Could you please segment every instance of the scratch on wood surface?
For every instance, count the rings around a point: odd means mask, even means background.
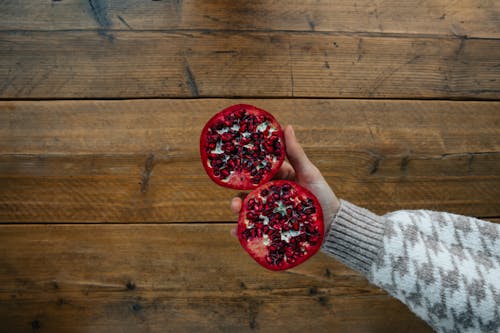
[[[50,71],[47,71],[41,75],[35,75],[32,77],[30,79],[29,85],[26,85],[26,90],[25,87],[21,87],[21,88],[18,92],[18,94],[22,91],[24,94],[29,95],[45,81],[48,79],[51,73]]]
[[[257,321],[257,317],[259,310],[260,303],[259,303],[255,301],[250,301],[249,304],[249,310],[248,308],[249,314],[249,328],[253,330],[258,329],[259,327]]]
[[[239,51],[233,50],[215,50],[217,51],[213,51],[213,53],[218,54],[226,54],[239,55]]]
[[[380,158],[376,158],[371,166],[371,168],[369,172],[370,176],[371,175],[375,174],[378,170],[380,163],[381,159]]]
[[[203,17],[207,18],[212,21],[216,22],[220,22],[220,19],[217,18],[209,15],[203,15]]]
[[[400,65],[396,67],[390,67],[383,71],[376,77],[374,81],[375,83],[371,89],[370,90],[368,94],[370,97],[373,96],[376,91],[381,87],[384,82],[388,79],[395,73],[400,70],[400,68],[404,65]]]
[[[133,30],[133,29],[128,23],[121,15],[117,15],[117,17],[129,30]]]
[[[500,152],[496,151],[486,151],[482,152],[474,152],[454,153],[448,153],[442,154],[436,157],[437,156],[423,156],[424,159],[437,160],[452,158],[468,156],[470,157],[473,156],[481,156],[479,155],[488,156],[500,156]]]
[[[458,46],[456,51],[455,52],[455,58],[458,59],[459,59],[463,52],[465,45],[465,41],[467,38],[463,37],[465,38],[460,38],[460,42]]]
[[[469,157],[467,165],[467,174],[472,174],[473,168],[474,154],[469,154]]]
[[[362,52],[363,46],[363,40],[361,37],[358,42],[357,52],[358,54],[357,62],[360,62],[362,60],[363,56]]]
[[[371,137],[372,142],[375,143],[375,138],[371,128],[372,127],[368,125],[369,132]]]
[[[404,174],[406,175],[408,170],[408,166],[410,159],[411,152],[405,155],[401,158],[400,167],[400,171]]]
[[[451,24],[450,29],[452,33],[455,37],[464,38],[468,38],[467,36],[463,31],[462,27],[458,25],[454,24]]]
[[[311,31],[315,31],[315,27],[316,25],[313,19],[308,15],[307,14],[306,19],[307,21]]]
[[[199,92],[195,77],[191,70],[189,65],[186,60],[186,63],[184,67],[185,73],[185,82],[188,87],[190,90],[192,95],[196,97],[200,96],[199,95]]]
[[[380,154],[370,150],[367,150],[368,154],[372,156],[374,159],[373,163],[371,165],[369,170],[369,174],[371,175],[375,174],[378,170],[381,162],[382,161],[386,158]]]
[[[149,154],[145,161],[144,169],[142,173],[142,178],[140,184],[140,192],[144,194],[147,190],[149,186],[149,184],[151,173],[153,169],[154,163],[154,158],[155,158],[154,154]]]
[[[381,21],[379,16],[378,7],[380,7],[380,5],[377,0],[376,2],[376,6],[378,6],[374,9],[374,13],[377,21],[378,27],[380,32],[383,32],[383,29]]]
[[[365,110],[362,110],[362,113],[365,120],[365,122],[369,131],[372,143],[375,144],[376,142],[375,137],[373,133],[372,129],[370,125],[370,122]]]
[[[0,93],[4,92],[8,88],[10,87],[12,83],[16,78],[17,76],[14,74],[9,78],[4,81],[2,86],[0,88]]]
[[[284,271],[287,273],[285,274],[297,275],[306,278],[315,280],[321,282],[331,282],[334,280],[331,278],[331,274],[330,276],[324,276],[326,275],[321,276],[307,273],[301,272],[296,268],[293,270]],[[330,272],[329,269],[328,272]]]
[[[406,62],[406,64],[413,64],[417,62],[417,59],[418,61],[421,57],[421,55],[415,54],[411,59]]]
[[[84,281],[86,280],[79,281],[65,280],[63,281],[59,281],[59,283],[55,282],[57,283],[57,289],[59,289],[61,284],[62,285],[66,287],[65,288],[68,286],[81,286],[85,287],[87,291],[95,289],[102,289],[123,290],[123,285],[121,284],[112,283],[108,283],[96,281]],[[54,289],[56,289],[55,286]]]

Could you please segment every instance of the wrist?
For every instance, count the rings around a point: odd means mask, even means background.
[[[336,257],[350,267],[362,273],[368,274],[370,268],[381,248],[385,225],[383,216],[379,216],[368,210],[353,204],[344,200],[340,200],[340,207],[333,218],[329,229],[325,236],[325,240],[322,246],[323,251]]]
[[[340,201],[334,196],[333,200],[332,201],[324,211],[324,225],[325,227],[324,230],[326,236],[329,232],[336,215],[340,209]]]

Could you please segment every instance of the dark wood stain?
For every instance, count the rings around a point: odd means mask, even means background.
[[[112,23],[107,14],[106,5],[106,0],[88,0],[88,2],[92,16],[99,25],[101,28],[106,29],[112,26]]]

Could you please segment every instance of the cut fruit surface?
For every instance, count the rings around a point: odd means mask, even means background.
[[[243,202],[238,221],[237,235],[241,244],[254,260],[263,266],[271,270],[284,270],[295,266],[305,261],[319,250],[323,241],[324,233],[324,226],[322,209],[316,197],[304,187],[290,181],[279,180],[269,182],[257,188],[248,195]]]
[[[276,173],[284,161],[286,152],[283,132],[279,124],[271,114],[254,106],[243,104],[229,106],[212,117],[203,128],[200,140],[200,152],[203,165],[207,173],[212,180],[222,186],[242,190],[254,189],[261,184],[270,180]]]

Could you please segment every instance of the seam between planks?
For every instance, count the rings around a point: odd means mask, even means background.
[[[13,98],[8,98],[0,97],[1,102],[25,102],[44,101],[97,101],[116,101],[139,100],[191,100],[214,99],[228,99],[239,100],[252,99],[271,100],[276,99],[285,100],[347,100],[356,101],[354,100],[368,101],[372,100],[377,101],[442,101],[471,102],[500,102],[500,94],[498,98],[464,97],[451,96],[449,97],[400,97],[344,97],[318,96],[296,96],[292,97],[288,96],[270,96],[248,95],[243,96],[221,95],[202,95],[198,96],[146,96],[102,97],[55,98],[53,97],[39,98],[40,97],[32,98],[27,97]]]
[[[317,30],[313,31],[309,30],[263,29],[144,29],[140,30],[120,29],[57,29],[53,30],[45,29],[1,29],[0,33],[63,33],[94,32],[98,33],[109,32],[140,33],[204,33],[208,34],[213,33],[239,34],[266,33],[300,34],[342,36],[355,36],[381,38],[420,38],[443,39],[459,39],[500,41],[500,37],[488,37],[472,36],[456,34],[437,34],[415,33],[379,32],[347,31],[326,31]]]
[[[170,225],[174,226],[191,225],[207,225],[214,226],[218,225],[223,226],[232,225],[236,226],[238,222],[234,221],[201,222],[194,221],[192,222],[127,222],[39,222],[41,223],[33,222],[0,222],[0,228],[3,226],[40,226],[44,225],[51,226],[55,225],[60,226],[73,226],[77,225],[81,226],[92,225],[120,225],[135,226],[158,225]],[[485,220],[490,219],[500,219],[500,216],[472,216],[472,217]]]

